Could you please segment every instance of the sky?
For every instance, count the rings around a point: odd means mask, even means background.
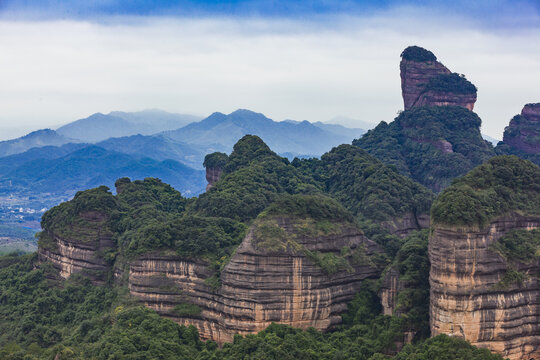
[[[277,121],[287,119],[317,121],[329,121],[338,116],[346,126],[358,126],[361,122],[392,121],[403,107],[399,74],[400,53],[408,45],[418,45],[429,49],[452,71],[464,74],[479,88],[475,110],[483,120],[482,132],[498,139],[511,118],[527,103],[540,101],[540,0],[444,1],[209,1],[111,1],[0,0],[0,140],[22,135],[30,130],[54,128],[97,112],[130,111],[157,108],[172,112],[207,116],[216,111],[227,113],[242,108],[260,112]]]

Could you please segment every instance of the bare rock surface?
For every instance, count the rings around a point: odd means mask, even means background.
[[[377,278],[379,272],[369,260],[369,255],[381,251],[379,246],[366,238],[356,228],[349,226],[341,227],[339,231],[330,235],[304,236],[298,235],[295,224],[288,219],[277,219],[279,225],[290,235],[297,233],[293,240],[283,239],[283,244],[271,250],[258,246],[253,227],[221,273],[219,287],[212,287],[208,280],[214,275],[205,261],[152,254],[146,254],[131,264],[129,275],[129,285],[131,293],[162,315],[168,317],[181,324],[196,326],[202,338],[215,340],[220,343],[232,341],[234,334],[251,334],[264,329],[273,322],[304,328],[313,327],[319,330],[326,330],[342,322],[339,314],[347,309],[347,302],[351,301],[365,278]],[[326,272],[308,256],[308,252],[341,254],[345,247],[358,255],[356,259],[351,255],[346,266],[331,273]],[[175,314],[175,307],[192,304],[196,310],[189,314]]]
[[[540,217],[510,213],[491,222],[489,226],[483,229],[434,227],[429,246],[429,255],[431,264],[430,281],[431,292],[430,305],[430,319],[432,335],[444,334],[461,337],[469,341],[474,345],[490,349],[509,359],[540,359],[540,288],[538,276],[540,268],[540,259],[529,263],[517,263],[516,270],[526,275],[523,283],[511,283],[502,288],[500,283],[509,269],[509,265],[502,256],[495,252],[489,247],[508,232],[515,229],[531,230],[540,227]]]

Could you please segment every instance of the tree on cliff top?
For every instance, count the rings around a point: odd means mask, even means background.
[[[375,221],[384,221],[396,218],[409,213],[421,214],[428,212],[434,196],[430,191],[419,184],[400,174],[393,167],[386,166],[365,151],[355,146],[349,145],[340,145],[322,156],[320,160],[314,159],[294,159],[293,165],[311,176],[319,183],[321,188],[339,201],[356,216]]]
[[[210,154],[206,155],[203,163],[203,166],[208,169],[209,168],[216,168],[223,169],[227,163],[229,159],[228,155],[224,153],[219,152],[215,152]]]
[[[436,61],[437,59],[435,55],[430,51],[418,46],[409,46],[401,53],[401,57],[406,60],[419,62]]]
[[[475,94],[477,90],[476,86],[467,80],[465,76],[455,73],[449,74],[441,74],[431,78],[424,88],[423,92],[431,91],[440,92],[444,92],[456,94]]]

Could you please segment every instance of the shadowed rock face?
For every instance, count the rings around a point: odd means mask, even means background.
[[[346,303],[353,299],[363,279],[378,277],[378,270],[365,259],[371,254],[381,251],[380,247],[366,238],[357,230],[349,225],[332,235],[311,237],[296,235],[293,247],[287,246],[276,251],[258,247],[253,227],[221,273],[221,287],[212,289],[206,280],[214,274],[203,261],[156,255],[145,255],[131,264],[129,275],[129,292],[139,298],[148,306],[179,323],[196,326],[202,338],[221,342],[231,342],[235,333],[246,334],[258,332],[274,322],[301,328],[314,327],[319,330],[326,330],[340,323],[340,314],[347,309]],[[350,265],[331,274],[326,273],[307,256],[305,251],[340,254],[344,247],[363,252],[363,261],[349,261]],[[191,314],[177,315],[174,309],[179,304],[194,304],[198,310]],[[295,232],[295,225],[289,219],[277,219],[279,224],[289,235]]]
[[[450,70],[444,66],[441,62],[437,61],[435,56],[430,52],[424,49],[416,47],[408,47],[402,54],[402,59],[400,65],[402,95],[404,102],[404,109],[407,110],[413,107],[430,106],[460,106],[472,111],[477,98],[476,91],[465,93],[458,92],[447,89],[429,89],[430,82],[440,76],[448,75],[452,74]],[[416,48],[417,50],[430,55],[422,58],[415,58],[408,55],[410,48]]]
[[[211,167],[207,167],[206,170],[206,179],[208,183],[206,189],[207,192],[219,179],[223,171],[223,169],[218,167],[213,168]]]
[[[103,284],[106,278],[106,274],[110,267],[105,260],[103,252],[115,247],[111,233],[105,226],[108,216],[95,212],[87,212],[80,215],[83,219],[87,221],[88,227],[73,227],[71,231],[73,235],[69,238],[65,237],[63,238],[49,230],[45,230],[51,240],[52,246],[45,248],[41,245],[38,250],[38,257],[40,262],[50,261],[57,270],[58,268],[61,278],[67,278],[72,274],[82,272],[86,275],[96,284]]]
[[[534,104],[527,104],[522,110],[521,114],[514,117],[506,128],[504,133],[503,142],[511,147],[529,154],[540,154],[540,103]]]
[[[529,263],[515,263],[516,270],[526,275],[525,280],[522,284],[512,283],[502,288],[500,283],[507,271],[509,265],[502,256],[492,251],[490,246],[510,230],[517,229],[531,230],[540,227],[540,216],[526,216],[513,213],[492,221],[490,225],[480,230],[469,228],[447,228],[435,225],[429,244],[429,255],[431,263],[430,282],[431,289],[430,308],[431,331],[434,336],[442,333],[463,338],[469,341],[474,345],[487,348],[511,359],[540,359],[540,289],[538,275],[540,268],[540,259]]]
[[[404,285],[399,279],[399,271],[395,267],[391,267],[382,280],[379,292],[378,294],[381,300],[382,309],[384,315],[392,315],[396,312],[397,304],[397,298],[399,291],[404,290]],[[400,315],[398,312],[396,315]]]

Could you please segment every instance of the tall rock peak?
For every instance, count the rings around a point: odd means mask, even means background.
[[[476,87],[461,75],[453,73],[440,62],[432,52],[417,46],[410,46],[403,51],[401,55],[402,59],[400,65],[402,94],[404,101],[404,110],[414,107],[425,106],[443,106],[452,105],[464,107],[472,111],[476,100]]]

